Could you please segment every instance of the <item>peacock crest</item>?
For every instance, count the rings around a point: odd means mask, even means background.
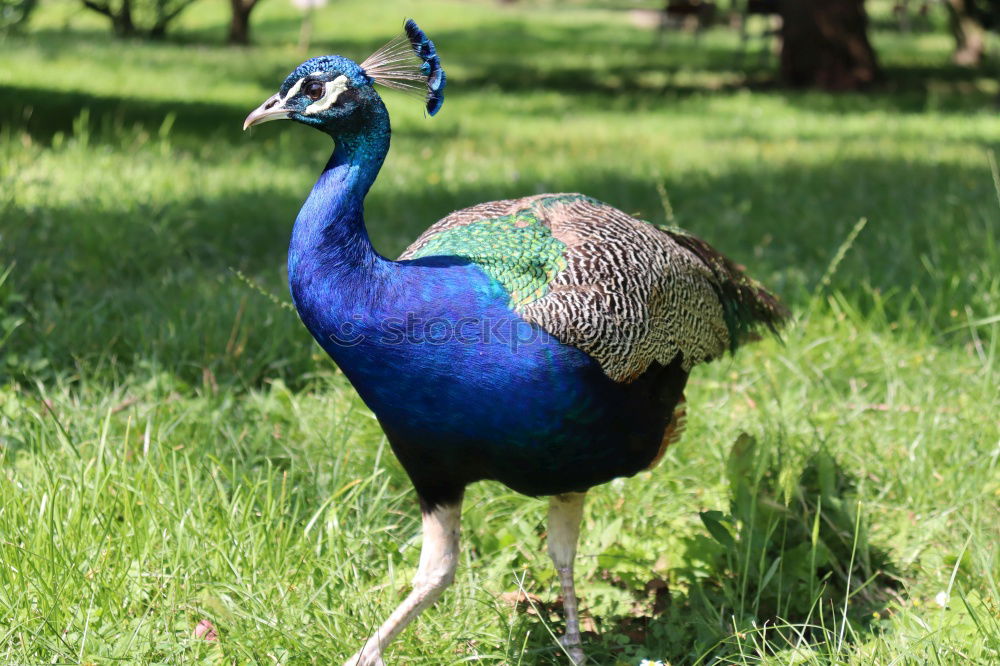
[[[404,33],[390,41],[367,58],[360,66],[374,83],[403,91],[419,93],[424,86],[426,90],[425,104],[427,112],[432,116],[438,112],[443,104],[446,77],[434,44],[418,26],[413,19],[407,19],[404,24]]]

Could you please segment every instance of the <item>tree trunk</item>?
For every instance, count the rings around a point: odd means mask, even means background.
[[[227,40],[229,44],[240,45],[247,45],[250,41],[250,26],[249,21],[251,12],[257,3],[257,0],[230,0],[231,10],[231,19],[229,27]]]
[[[971,67],[977,66],[981,63],[985,49],[984,30],[980,22],[970,14],[970,0],[948,0],[946,4],[949,14],[951,30],[956,42],[956,48],[953,54],[953,61],[959,65]]]
[[[782,18],[780,70],[782,79],[789,85],[800,87],[815,87],[835,91],[859,89],[880,79],[881,75],[876,56],[867,36],[868,19],[863,0],[780,0],[780,10]]]
[[[145,20],[140,26],[135,23],[132,12],[132,0],[122,0],[118,6],[113,7],[110,1],[106,0],[103,4],[97,0],[82,0],[83,6],[106,17],[111,23],[112,31],[116,36],[124,38],[134,37],[139,35],[153,39],[160,39],[165,38],[168,26],[195,0],[178,0],[174,2],[167,0],[156,0],[153,4],[155,19],[151,26]]]
[[[130,0],[123,0],[120,11],[112,16],[112,29],[116,36],[121,37],[132,37],[136,35],[137,31],[131,15],[131,7]]]

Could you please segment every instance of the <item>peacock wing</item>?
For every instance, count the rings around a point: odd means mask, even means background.
[[[665,231],[632,217],[611,206],[579,194],[547,194],[519,199],[489,202],[451,213],[428,229],[399,258],[410,259],[439,255],[459,256],[476,263],[506,288],[512,309],[565,344],[579,348],[594,358],[613,381],[628,382],[642,374],[653,362],[667,365],[681,353],[685,370],[723,354],[733,340],[725,305],[727,280],[742,279],[742,273],[703,242],[678,231]]]
[[[566,246],[553,233],[542,211],[531,205],[535,197],[522,199],[495,201],[481,204],[454,212],[431,226],[400,256],[400,260],[415,259],[432,256],[458,256],[478,264],[504,287],[509,296],[511,307],[517,310],[545,295],[549,285],[567,267]]]

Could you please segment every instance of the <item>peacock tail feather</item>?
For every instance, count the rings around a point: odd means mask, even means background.
[[[742,344],[756,339],[758,329],[763,326],[776,335],[790,313],[761,283],[745,274],[741,268],[701,239],[680,228],[661,226],[660,229],[673,238],[676,242],[703,261],[714,272],[718,298],[723,306],[724,316],[730,336],[731,351],[735,351]]]

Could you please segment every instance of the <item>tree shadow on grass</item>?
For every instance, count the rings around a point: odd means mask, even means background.
[[[991,72],[954,66],[943,59],[940,65],[889,66],[885,85],[860,93],[836,95],[776,88],[771,70],[750,64],[740,65],[738,43],[721,40],[653,42],[651,35],[622,26],[535,24],[527,17],[490,22],[488,39],[467,29],[438,32],[434,36],[446,60],[460,64],[449,76],[449,94],[483,94],[515,100],[526,94],[558,92],[564,97],[547,103],[555,113],[566,108],[603,111],[665,108],[682,100],[762,88],[792,106],[818,113],[836,114],[876,110],[915,114],[930,109],[946,112],[970,112],[996,109],[996,93],[982,82]],[[0,126],[30,133],[34,139],[45,142],[58,132],[68,133],[82,110],[89,109],[96,128],[140,127],[153,134],[169,116],[174,118],[172,133],[194,145],[202,138],[237,140],[242,119],[258,99],[243,105],[212,102],[211,90],[194,89],[181,100],[145,100],[141,94],[116,96],[54,91],[40,78],[38,86],[0,86]],[[124,56],[154,73],[171,60],[170,53],[190,48],[188,44],[177,42],[135,45],[113,41],[101,34],[42,30],[18,41],[54,58],[86,47],[89,56],[118,67]],[[297,61],[267,67],[247,65],[247,58],[228,58],[229,51],[219,47],[205,61],[219,78],[255,81],[265,90],[275,90]],[[318,42],[314,53],[335,52],[362,58],[382,41],[356,38]]]
[[[171,136],[187,136],[195,140],[210,136],[215,141],[230,134],[234,141],[240,136],[240,126],[249,109],[242,110],[236,106],[202,101],[150,100],[120,96],[108,96],[74,92],[55,91],[14,86],[0,86],[0,126],[30,134],[34,140],[49,144],[56,133],[72,134],[76,120],[85,109],[89,112],[96,140],[107,137],[109,141],[120,141],[120,131],[137,127],[155,134],[169,116],[174,118],[171,130]]]
[[[671,572],[671,581],[634,575],[635,566],[620,573],[613,567],[597,571],[604,583],[589,590],[587,581],[578,581],[584,617],[585,644],[594,663],[635,662],[642,658],[676,664],[724,661],[751,654],[754,660],[804,650],[836,659],[840,636],[848,643],[860,641],[878,629],[877,621],[900,590],[899,571],[884,548],[869,542],[867,522],[857,501],[857,481],[822,450],[809,458],[796,476],[789,474],[777,443],[762,451],[754,439],[742,434],[732,447],[727,466],[730,494],[728,510],[701,513],[704,531],[685,540],[680,567]],[[519,620],[509,645],[526,647],[539,664],[564,662],[546,630],[539,626],[541,615],[558,634],[562,629],[561,604],[534,599],[518,606],[529,615]],[[609,584],[632,600],[628,614],[594,612]],[[515,663],[519,653],[509,655]]]
[[[79,359],[112,358],[123,370],[151,357],[197,383],[207,367],[219,378],[253,385],[266,377],[280,377],[294,387],[314,368],[313,349],[295,316],[235,277],[229,269],[240,269],[281,301],[288,301],[283,272],[290,225],[310,183],[304,182],[300,194],[235,186],[223,197],[192,196],[148,209],[103,205],[8,207],[1,213],[8,222],[0,264],[17,263],[7,286],[23,296],[25,322],[6,345],[19,354],[42,348],[52,371],[72,371]],[[806,305],[845,238],[860,217],[871,218],[831,277],[831,284],[863,313],[877,311],[887,321],[940,330],[954,326],[954,309],[985,310],[989,305],[990,227],[997,206],[988,170],[957,165],[854,158],[815,166],[747,164],[719,174],[679,173],[666,178],[676,222],[714,244],[785,298],[794,311]],[[366,204],[366,215],[376,248],[394,257],[430,223],[457,208],[488,200],[532,194],[522,183],[512,181],[442,188],[377,188]],[[536,184],[550,191],[581,191],[658,224],[666,221],[655,183],[614,172],[583,170],[558,182]],[[965,334],[941,337],[942,344],[965,344]]]
[[[523,94],[553,92],[572,97],[576,108],[607,109],[653,108],[693,96],[731,93],[738,90],[764,88],[783,97],[791,105],[817,112],[841,113],[848,111],[881,110],[909,113],[928,111],[965,112],[996,109],[996,92],[982,82],[995,72],[957,67],[943,58],[939,65],[886,66],[886,83],[862,93],[836,95],[776,88],[773,70],[742,58],[737,40],[711,39],[695,42],[686,40],[657,43],[651,35],[622,26],[535,24],[528,15],[519,19],[496,20],[489,23],[489,38],[468,29],[439,32],[433,35],[446,61],[461,65],[450,71],[449,88],[456,94],[504,94],[515,98]],[[45,133],[45,118],[54,116],[63,129],[84,105],[103,109],[105,103],[158,127],[168,112],[206,123],[205,128],[240,120],[247,110],[180,100],[161,104],[130,100],[124,103],[81,96],[74,102],[55,92],[53,104],[47,102],[49,91],[41,84],[38,90],[0,89],[0,120],[10,122],[23,106],[31,105],[40,115],[33,127]],[[298,61],[267,68],[247,66],[245,57],[217,60],[219,78],[237,76],[256,81],[265,90],[275,89]],[[96,34],[56,33],[41,31],[27,43],[53,56],[84,46],[100,55],[105,36],[95,42]],[[361,59],[381,44],[382,39],[341,39],[317,42],[311,53],[337,53]],[[149,45],[149,53],[190,48],[189,44],[179,41]],[[113,42],[106,50],[109,61],[122,58],[120,43]],[[194,90],[190,99],[209,99],[208,91]],[[290,18],[272,17],[286,31]],[[52,113],[41,111],[47,106],[56,106]]]
[[[526,19],[491,22],[489,39],[466,30],[435,33],[435,42],[447,61],[460,63],[461,69],[448,78],[451,90],[469,92],[496,91],[511,95],[552,91],[576,98],[584,107],[601,108],[612,102],[621,107],[649,106],[703,94],[725,94],[744,89],[766,90],[781,95],[789,104],[818,112],[838,112],[880,109],[915,114],[927,111],[964,112],[996,109],[996,92],[981,82],[995,74],[987,69],[963,68],[943,59],[939,65],[891,65],[884,68],[885,82],[861,93],[835,94],[781,88],[773,67],[746,56],[736,40],[659,41],[649,34],[618,26],[558,25],[534,26]],[[339,40],[317,44],[317,50],[347,54],[366,54],[378,42]]]

